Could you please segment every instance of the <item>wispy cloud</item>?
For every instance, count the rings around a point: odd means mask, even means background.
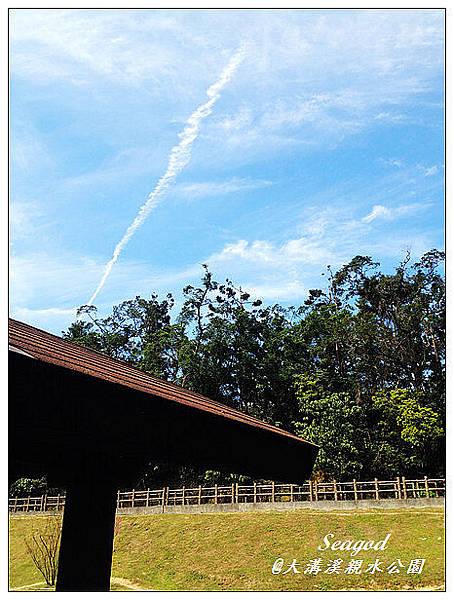
[[[186,184],[182,184],[176,188],[176,193],[188,199],[195,199],[209,197],[215,197],[240,192],[251,191],[269,187],[274,184],[272,181],[259,179],[235,178],[224,181],[218,181],[196,182]]]
[[[98,285],[88,301],[88,304],[92,304],[104,286],[114,266],[128,242],[144,222],[150,213],[156,206],[171,184],[173,184],[177,176],[190,161],[192,145],[198,136],[203,119],[209,116],[220,96],[221,91],[229,82],[244,58],[245,52],[245,46],[241,46],[231,58],[219,77],[208,89],[206,93],[208,100],[198,106],[188,119],[183,130],[179,135],[180,141],[170,152],[167,168],[153,190],[148,196],[145,202],[140,208],[138,213],[114,249],[112,257],[106,265],[102,276]]]
[[[393,166],[391,167],[401,168],[405,166],[405,163],[403,159],[397,158],[382,158],[378,159],[378,161],[387,166]]]
[[[391,210],[382,205],[375,205],[369,214],[362,218],[362,222],[369,223],[380,217],[390,218],[391,214]]]
[[[425,210],[431,206],[432,202],[421,202],[393,207],[387,207],[381,204],[375,205],[369,213],[360,220],[365,223],[370,223],[381,218],[389,221]]]
[[[361,254],[390,259],[398,261],[408,248],[416,257],[430,248],[430,236],[407,224],[406,230],[397,230],[391,238],[381,230],[375,235],[371,234],[370,226],[372,222],[381,218],[389,221],[427,209],[430,203],[416,203],[396,207],[374,206],[365,218],[352,218],[350,209],[328,207],[324,209],[318,208],[305,216],[301,224],[301,235],[289,238],[280,242],[262,239],[251,240],[241,239],[225,245],[222,249],[204,260],[217,274],[224,273],[242,283],[247,290],[251,289],[268,300],[292,301],[298,298],[302,300],[308,288],[319,285],[320,272],[329,264],[336,268],[347,262],[355,255]]]
[[[435,175],[438,173],[439,169],[437,165],[433,165],[433,166],[425,168],[423,168],[424,176],[426,177],[430,177]]]
[[[36,235],[38,228],[45,227],[49,224],[45,220],[45,214],[42,206],[35,201],[14,201],[10,203],[10,224],[11,240],[12,244],[33,235]]]

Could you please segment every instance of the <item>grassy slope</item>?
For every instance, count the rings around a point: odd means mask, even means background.
[[[388,589],[441,588],[444,582],[444,516],[442,510],[428,509],[404,509],[391,511],[332,512],[310,511],[225,514],[123,516],[118,520],[112,575],[138,585],[143,589],[168,590],[285,590]],[[317,547],[328,532],[333,532],[337,539],[382,539],[388,533],[392,534],[385,552],[362,552],[355,558],[364,559],[364,567],[380,555],[385,572],[374,575],[319,574],[310,576],[305,574],[271,575],[271,567],[276,557],[283,557],[287,566],[294,558],[303,566],[298,569],[303,571],[308,560],[323,556],[323,564],[333,558],[352,559],[347,552],[318,552]],[[27,555],[23,540],[25,533],[43,524],[44,517],[12,517],[10,528],[10,587],[18,587],[37,582],[41,579]],[[398,558],[406,565],[412,558],[426,558],[426,563],[422,575],[408,575],[404,572],[392,575],[386,573],[386,566]],[[117,582],[116,589],[123,589]]]

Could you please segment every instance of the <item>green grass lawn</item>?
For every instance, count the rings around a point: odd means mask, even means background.
[[[317,590],[444,589],[444,512],[440,509],[398,509],[392,510],[329,512],[303,510],[290,512],[264,512],[131,516],[117,517],[112,586],[115,590],[147,589],[160,590]],[[43,526],[46,517],[15,517],[10,517],[10,588],[39,589],[45,587],[41,576],[28,556],[24,541],[25,535]],[[385,551],[362,551],[353,558],[348,551],[335,550],[317,551],[325,536],[331,532],[340,540],[380,540],[392,533]],[[283,572],[295,558],[299,573],[271,574],[273,563],[280,556],[284,561]],[[408,563],[413,559],[426,559],[421,574],[407,574]],[[322,558],[322,571],[315,574],[304,574],[308,561]],[[360,574],[345,574],[344,570],[350,560],[363,560]],[[325,573],[330,560],[343,559],[339,573]],[[377,557],[382,571],[374,574],[364,572]],[[399,573],[388,573],[387,568],[398,558],[405,567],[399,567]]]

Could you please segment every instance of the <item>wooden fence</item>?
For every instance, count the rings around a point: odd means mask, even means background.
[[[309,482],[303,485],[285,484],[261,484],[243,485],[233,484],[225,486],[200,487],[171,489],[167,487],[153,490],[141,490],[119,491],[117,497],[117,509],[137,507],[244,503],[321,501],[401,499],[445,497],[445,479],[434,479],[426,477],[422,479],[407,479],[403,476],[395,479],[383,481],[376,479],[372,481],[328,482]],[[17,497],[9,500],[9,512],[19,512],[62,511],[65,504],[65,495],[51,496],[44,495],[40,497]]]

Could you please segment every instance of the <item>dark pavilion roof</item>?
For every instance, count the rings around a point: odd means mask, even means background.
[[[301,441],[300,438],[272,425],[267,424],[240,411],[231,408],[221,403],[211,400],[204,396],[153,376],[126,363],[110,357],[104,354],[81,346],[24,323],[9,319],[9,342],[11,349],[41,361],[58,365],[85,374],[143,392],[148,393],[152,396],[187,405],[195,409],[217,414],[229,419],[238,421],[268,430]]]
[[[61,448],[60,454],[71,455],[75,461],[80,453],[101,451],[113,457],[147,457],[202,466],[274,479],[300,481],[310,475],[318,450],[317,446],[281,429],[196,393],[150,375],[123,362],[10,318],[9,325],[10,371],[10,421],[11,455],[18,465],[35,464],[40,468],[51,465],[57,475],[63,471],[63,462],[53,448]]]

